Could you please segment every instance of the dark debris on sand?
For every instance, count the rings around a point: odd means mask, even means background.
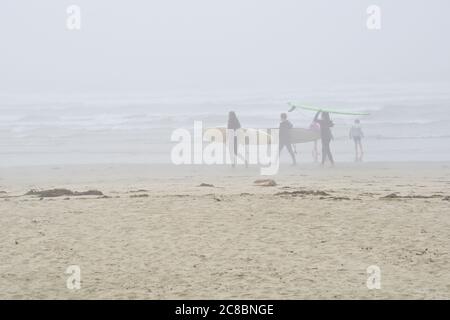
[[[422,195],[411,195],[403,196],[399,195],[396,193],[392,193],[380,198],[381,199],[430,199],[441,198],[444,196],[440,195],[432,195],[428,196]]]
[[[267,187],[272,187],[277,186],[277,184],[274,180],[270,179],[261,179],[263,180],[258,180],[254,181],[254,184],[258,186]]]
[[[298,191],[291,191],[293,192],[286,191],[280,192],[275,194],[275,196],[303,196],[307,195],[320,196],[329,196],[330,194],[324,191],[322,191],[316,190],[318,191],[310,190],[300,190]]]
[[[352,200],[348,197],[331,197],[332,200],[338,200],[336,201],[347,200]]]
[[[101,191],[95,190],[91,190],[83,192],[74,191],[66,189],[61,189],[39,190],[31,190],[24,195],[29,196],[36,196],[42,198],[52,197],[71,196],[104,196],[104,195]]]
[[[147,194],[138,194],[136,195],[131,195],[130,198],[146,198],[150,196]]]
[[[201,183],[201,184],[197,186],[199,187],[214,187],[214,185],[205,183]]]

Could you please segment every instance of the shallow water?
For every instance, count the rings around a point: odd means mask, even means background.
[[[366,161],[450,161],[450,88],[448,84],[398,85],[352,86],[303,90],[296,92],[239,94],[191,95],[182,94],[160,95],[141,94],[131,95],[0,95],[0,166],[42,164],[89,163],[170,163],[170,151],[174,143],[170,141],[171,132],[178,128],[192,129],[194,121],[203,121],[203,126],[225,126],[228,110],[236,111],[243,126],[258,128],[277,127],[280,113],[288,111],[287,101],[296,102],[344,110],[371,112],[370,116],[360,117],[365,135]],[[332,117],[335,123],[333,130],[335,140],[332,146],[337,162],[353,161],[353,143],[348,138],[348,131],[356,116],[336,116]],[[315,113],[308,111],[298,111],[288,114],[296,127],[308,127]],[[312,144],[297,145],[300,161],[311,162]],[[282,155],[282,161],[288,161],[288,155]]]

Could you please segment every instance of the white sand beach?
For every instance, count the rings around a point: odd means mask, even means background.
[[[260,178],[258,169],[220,167],[156,165],[98,165],[0,168],[0,298],[5,299],[251,299],[375,299],[450,299],[450,201],[450,163],[364,163],[360,164],[342,164],[333,169],[306,165],[282,167],[279,174],[271,178],[278,184],[272,187],[255,186],[254,181]],[[63,187],[72,191],[99,190],[105,195],[45,197],[24,194],[33,189],[43,190]],[[81,287],[78,291],[66,288],[66,268],[76,264],[81,270]],[[369,290],[366,285],[368,275],[365,270],[372,265],[379,266],[381,271],[381,289]],[[200,187],[202,183],[214,185]]]

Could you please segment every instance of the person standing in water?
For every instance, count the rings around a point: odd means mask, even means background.
[[[332,166],[334,166],[334,161],[332,153],[331,154],[330,144],[333,137],[331,129],[334,125],[330,118],[329,112],[318,111],[314,119],[315,122],[319,123],[320,127],[321,134],[322,152],[322,166],[324,165],[327,158],[328,158]],[[318,118],[321,113],[321,119]]]
[[[360,120],[356,119],[353,126],[351,128],[349,134],[350,139],[353,139],[355,146],[355,160],[356,162],[361,161],[363,160],[363,156],[364,152],[363,153],[362,139],[364,138],[364,134],[361,127]]]
[[[228,116],[227,133],[228,142],[229,142],[230,152],[232,163],[232,165],[234,168],[237,162],[238,152],[238,147],[237,130],[241,129],[241,125],[234,111],[230,111]],[[247,166],[247,161],[246,164]]]
[[[287,114],[282,112],[281,117],[281,121],[279,127],[279,152],[281,153],[282,150],[285,146],[291,156],[293,164],[291,165],[296,165],[296,160],[291,141],[290,131],[293,127],[292,123],[288,120],[287,119]]]

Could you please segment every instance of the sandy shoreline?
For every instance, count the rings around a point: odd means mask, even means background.
[[[321,169],[312,165],[302,165],[294,168],[283,166],[278,176],[270,177],[278,183],[275,187],[257,187],[252,182],[260,177],[258,168],[194,167],[177,167],[169,165],[92,165],[0,168],[0,212],[2,248],[0,252],[0,299],[70,298],[217,299],[388,298],[423,298],[427,299],[450,298],[450,230],[450,163],[365,163],[339,165],[333,169]],[[44,198],[23,195],[30,189],[66,188],[74,191],[99,190],[106,196],[68,196]],[[66,267],[79,264],[82,274],[82,288],[74,291],[66,288]],[[368,291],[366,268],[371,265],[380,266],[382,274],[382,289]],[[396,193],[400,198],[382,198]],[[203,182],[215,187],[198,187]]]

